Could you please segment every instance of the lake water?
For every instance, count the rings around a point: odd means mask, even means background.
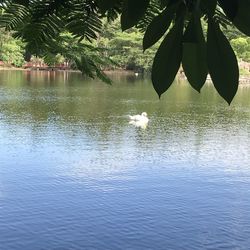
[[[113,86],[84,79],[79,73],[3,71],[0,74],[0,250],[97,250],[192,249],[249,249],[250,239],[250,87],[241,87],[230,108],[216,93],[211,84],[207,84],[199,95],[184,82],[176,82],[159,102],[149,80],[127,75],[113,75]],[[151,118],[146,129],[136,128],[128,123],[128,115],[140,113],[145,110]]]

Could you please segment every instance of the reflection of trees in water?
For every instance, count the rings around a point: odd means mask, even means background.
[[[247,95],[248,90],[238,91],[239,98],[234,101],[238,104],[229,108],[210,86],[205,87],[200,96],[184,82],[175,83],[178,87],[172,86],[165,96],[159,101],[148,81],[139,80],[130,86],[126,81],[114,82],[112,87],[99,82],[83,80],[81,74],[65,72],[42,72],[13,72],[12,79],[9,71],[0,75],[4,87],[0,109],[3,116],[0,122],[22,127],[26,127],[34,137],[46,138],[49,129],[60,132],[65,139],[72,140],[85,136],[97,142],[114,141],[119,145],[133,143],[138,150],[143,148],[148,151],[156,145],[166,145],[166,148],[158,148],[162,152],[177,152],[178,147],[184,150],[192,144],[196,146],[197,153],[207,139],[207,135],[214,135],[216,131],[230,131],[234,133],[238,127],[239,121],[243,124],[249,124],[249,99]],[[127,115],[131,114],[140,113],[145,110],[149,115],[150,121],[145,131],[129,126]]]

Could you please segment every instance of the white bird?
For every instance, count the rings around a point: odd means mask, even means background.
[[[144,112],[140,115],[139,114],[137,115],[129,115],[130,121],[129,123],[137,127],[146,128],[149,120],[147,116],[147,114],[148,113]]]
[[[142,112],[142,114],[141,115],[137,114],[138,115],[131,115],[133,116],[129,115],[130,120],[139,121],[147,121],[148,123],[149,118],[148,120],[147,113],[146,112]]]

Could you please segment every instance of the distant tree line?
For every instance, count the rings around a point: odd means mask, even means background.
[[[98,38],[92,44],[93,48],[99,50],[99,55],[107,57],[111,59],[111,61],[103,67],[106,69],[117,69],[132,70],[140,72],[151,71],[152,62],[158,46],[154,46],[143,52],[142,46],[143,32],[141,32],[139,28],[131,28],[130,30],[122,32],[120,28],[120,22],[117,20],[111,23],[105,22],[103,30],[100,33]],[[21,39],[13,38],[11,33],[2,29],[0,36],[0,60],[6,64],[21,67],[25,62],[25,56],[32,53],[32,51],[25,51],[25,44]],[[86,50],[87,43],[78,43],[78,40],[68,33],[61,33],[61,39],[60,48],[58,52],[62,51],[62,54],[58,53],[56,55],[53,51],[49,52],[42,52],[32,59],[37,62],[39,60],[50,65],[59,64],[71,60],[70,49],[72,53],[78,53],[82,50]],[[239,32],[236,28],[231,27],[224,31],[230,42],[238,58],[246,62],[250,62],[250,38]],[[71,63],[72,68],[77,68],[75,63]],[[68,49],[68,53],[64,52]]]

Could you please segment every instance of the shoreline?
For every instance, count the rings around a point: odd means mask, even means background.
[[[0,71],[22,71],[47,72],[71,72],[80,73],[82,72],[78,70],[68,69],[63,70],[61,69],[47,70],[43,70],[28,68],[9,67],[0,67]],[[133,75],[138,76],[138,74],[141,75],[141,73],[138,73],[134,71],[130,70],[118,69],[114,69],[116,70],[104,70],[105,74],[114,74]],[[239,80],[239,84],[250,84],[250,72],[249,75],[240,75]],[[186,76],[181,73],[178,73],[179,78],[187,80]],[[209,82],[213,82],[209,74],[206,81]]]

